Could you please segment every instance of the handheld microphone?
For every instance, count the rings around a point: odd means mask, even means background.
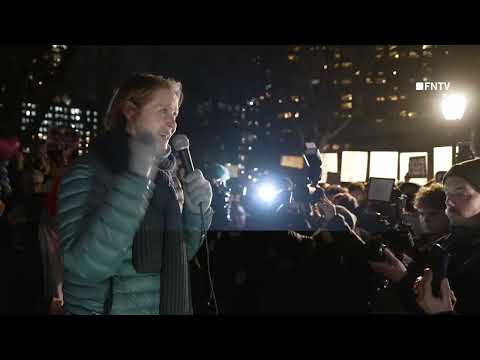
[[[187,175],[194,171],[194,167],[193,163],[189,149],[189,140],[187,136],[183,134],[178,134],[173,137],[171,141],[173,148],[180,156],[182,162],[185,168]],[[199,205],[200,210],[201,222],[201,235],[205,240],[206,244],[207,262],[207,271],[211,289],[210,295],[215,307],[216,314],[219,315],[219,310],[214,289],[213,280],[211,274],[210,266],[210,262],[209,245],[204,223],[203,210],[202,202]]]
[[[188,174],[194,171],[194,167],[189,149],[189,140],[187,136],[183,134],[177,134],[172,139],[172,145],[175,151],[179,153],[181,160],[185,167],[186,173]]]

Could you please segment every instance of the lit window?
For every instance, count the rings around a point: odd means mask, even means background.
[[[97,126],[95,125],[93,125],[93,129],[96,130],[97,128]]]
[[[419,56],[417,52],[415,51],[410,51],[408,55],[409,57],[414,58],[418,58]]]
[[[389,96],[390,101],[397,101],[398,100],[398,96],[396,95],[392,95],[394,96]]]
[[[21,126],[21,130],[24,131],[26,130],[26,127],[25,126]]]
[[[389,50],[393,50],[397,48],[397,45],[390,45],[389,48]]]
[[[400,100],[406,100],[406,96],[402,95],[400,96]]]
[[[397,75],[397,71],[393,71],[393,75]]]
[[[407,116],[407,112],[408,111],[404,110],[400,112],[400,116],[402,117],[406,117]]]
[[[30,116],[30,111],[27,110],[26,113],[27,116]]]
[[[97,116],[97,112],[95,111],[92,113],[96,116]]]
[[[352,109],[352,102],[348,102],[346,103],[342,103],[341,107],[343,108],[341,109]]]
[[[293,62],[296,61],[298,61],[299,57],[298,56],[293,54],[289,54],[288,57],[289,60]]]
[[[432,57],[432,52],[430,51],[423,51],[423,56],[428,57]]]
[[[377,97],[376,100],[377,102],[381,102],[385,101],[385,97],[381,96],[382,97]]]
[[[345,86],[350,85],[352,84],[352,80],[348,79],[343,79],[341,82],[341,84]]]
[[[327,67],[329,66],[325,65],[323,67],[325,70],[329,68]]]
[[[384,78],[377,78],[376,80],[376,84],[384,84],[386,83],[386,79]]]
[[[425,50],[432,47],[432,45],[423,45],[422,48],[422,50]]]
[[[295,118],[299,118],[299,116],[300,116],[298,112],[296,112],[294,116]]]
[[[279,99],[278,102],[279,103],[281,104],[283,101],[282,99]]]
[[[367,77],[365,80],[367,85],[368,83],[369,85],[373,84],[373,82],[371,78]]]
[[[398,86],[394,86],[393,89],[394,91],[398,91],[399,89],[399,87]]]
[[[284,118],[287,119],[292,117],[292,113],[291,112],[287,112],[285,113],[284,114]]]
[[[296,102],[297,104],[300,100],[300,98],[298,96],[292,96],[292,101]]]
[[[383,54],[377,54],[376,57],[377,59],[381,59],[383,56]]]
[[[334,66],[335,69],[339,68],[340,64],[339,63],[335,63]]]
[[[80,116],[77,115],[75,118],[75,120],[79,121],[80,120]]]
[[[360,71],[359,70],[355,72],[355,75],[358,75],[356,76],[360,75]]]
[[[343,95],[341,98],[342,101],[352,101],[352,94],[345,94],[347,95]]]
[[[318,79],[312,79],[311,82],[312,85],[316,85],[320,84],[320,80]]]
[[[397,59],[401,56],[397,53],[397,55],[396,53],[394,57]]]
[[[415,112],[409,112],[408,114],[408,118],[409,117],[411,118],[416,117],[417,113]]]
[[[339,53],[335,53],[335,59],[340,59],[341,58],[341,54]]]
[[[341,66],[344,68],[348,68],[352,67],[352,62],[342,62]]]
[[[87,117],[89,114],[90,116],[90,111],[88,109],[86,112]]]
[[[384,72],[378,72],[378,76],[383,76],[384,74]]]

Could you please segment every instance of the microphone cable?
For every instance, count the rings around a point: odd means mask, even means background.
[[[203,208],[202,203],[199,204],[200,209],[201,221],[201,239],[206,241],[205,242],[207,258],[207,271],[209,280],[210,288],[210,299],[212,299],[215,307],[215,312],[218,317],[219,313],[219,309],[214,288],[213,281],[211,273],[210,264],[210,252],[209,248],[208,237],[205,228]],[[208,304],[210,304],[210,300],[209,300]]]

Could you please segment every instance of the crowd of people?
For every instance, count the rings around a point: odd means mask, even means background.
[[[176,119],[183,100],[182,86],[177,81],[150,74],[134,74],[115,91],[105,116],[105,132],[96,139],[88,154],[77,157],[78,139],[66,133],[36,142],[31,149],[18,144],[7,156],[0,155],[0,224],[3,272],[8,289],[0,307],[4,314],[70,314],[74,315],[159,314],[201,315],[224,314],[477,314],[480,294],[475,285],[480,273],[480,158],[458,163],[442,176],[436,177],[423,186],[408,181],[394,184],[388,201],[369,200],[369,183],[331,184],[320,183],[318,178],[298,183],[286,178],[276,201],[267,208],[256,208],[243,194],[210,172],[197,169],[189,171],[170,140],[176,131]]]

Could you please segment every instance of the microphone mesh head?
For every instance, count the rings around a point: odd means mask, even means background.
[[[171,141],[173,147],[175,151],[179,151],[184,150],[189,148],[189,140],[187,136],[183,134],[178,134],[173,137]]]

